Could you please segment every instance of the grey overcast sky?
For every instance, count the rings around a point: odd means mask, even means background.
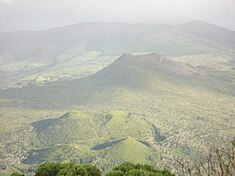
[[[42,30],[55,27],[63,26],[76,23],[87,22],[119,22],[142,23],[179,24],[195,20],[199,20],[219,25],[230,29],[235,30],[235,0],[0,0],[0,32],[20,30]]]

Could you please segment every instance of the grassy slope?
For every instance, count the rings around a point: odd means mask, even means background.
[[[172,157],[177,155],[189,159],[194,159],[207,151],[208,146],[215,145],[221,146],[235,136],[235,125],[234,116],[235,112],[234,85],[234,59],[230,55],[234,55],[234,32],[199,22],[180,26],[137,25],[117,24],[83,24],[37,33],[8,33],[0,36],[0,42],[5,43],[0,46],[1,74],[1,87],[20,80],[18,87],[25,85],[33,86],[22,90],[14,89],[7,92],[1,92],[0,122],[0,159],[22,170],[32,166],[16,164],[24,161],[28,163],[35,163],[47,161],[65,161],[98,163],[106,169],[115,164],[115,160],[109,160],[117,155],[120,160],[134,159],[145,162],[146,156],[151,156],[148,160],[154,165],[158,159],[150,159],[152,155],[159,156],[154,151],[160,151],[161,157],[160,166],[174,165]],[[158,71],[154,71],[147,65],[142,62],[132,63],[130,68],[126,62],[112,66],[115,73],[110,72],[108,68],[88,78],[77,81],[63,81],[50,84],[44,87],[42,83],[67,79],[71,80],[75,78],[86,76],[99,70],[113,61],[115,57],[123,52],[138,52],[155,51],[162,54],[175,55],[197,54],[183,57],[167,57],[167,63],[159,66]],[[52,119],[53,124],[47,129],[36,130],[31,127],[32,123],[39,120],[58,117],[71,109],[77,109],[82,111],[70,113],[56,120]],[[119,142],[105,149],[95,151],[91,148],[122,139],[130,136],[135,139]],[[159,133],[167,138],[162,141],[155,143]],[[127,150],[127,146],[133,146],[134,143],[137,147],[134,153]],[[112,115],[113,119],[106,123],[106,115]],[[145,151],[137,158],[133,157],[140,151]],[[139,140],[146,142],[151,146],[142,145]],[[90,109],[95,113],[81,113]],[[203,53],[220,53],[220,55],[208,54]],[[85,141],[87,133],[90,139]],[[83,41],[80,36],[87,36]],[[127,118],[130,111],[132,118]],[[9,170],[15,169],[8,166]],[[30,154],[27,158],[26,152]]]
[[[129,137],[112,146],[104,151],[103,152],[104,154],[101,161],[97,162],[106,170],[116,166],[120,163],[123,162],[128,161],[136,163],[142,163],[155,164],[159,161],[158,154],[157,152],[156,152],[151,148],[147,146],[133,138]]]
[[[103,161],[104,151],[90,151],[92,147],[111,141],[131,136],[130,137],[150,143],[160,152],[163,158],[160,163],[163,165],[168,165],[172,163],[172,156],[177,155],[185,157],[187,159],[192,159],[206,152],[208,146],[226,144],[235,134],[234,128],[235,100],[230,86],[234,86],[231,58],[211,55],[203,55],[198,56],[189,56],[174,58],[168,58],[171,62],[160,66],[170,74],[167,74],[160,70],[147,72],[153,78],[149,82],[144,79],[133,83],[141,86],[133,86],[127,81],[123,82],[122,86],[114,88],[107,86],[105,81],[99,87],[93,79],[98,75],[99,80],[102,72],[92,76],[86,84],[91,83],[97,86],[95,90],[86,85],[81,93],[83,96],[83,107],[75,102],[80,102],[81,98],[78,89],[80,81],[68,82],[73,84],[54,84],[45,89],[41,87],[34,89],[40,95],[36,98],[42,98],[44,104],[44,108],[52,108],[50,101],[58,104],[61,110],[66,108],[87,110],[91,109],[97,113],[87,113],[73,112],[55,120],[55,124],[38,135],[39,139],[32,135],[35,142],[38,146],[30,146],[28,141],[23,143],[28,143],[29,146],[22,151],[32,151],[42,147],[40,141],[49,141],[49,146],[53,148],[47,152],[44,159],[37,161],[54,160],[67,160],[74,154],[84,161],[89,162],[99,162],[101,166],[107,167],[104,159]],[[26,127],[13,134],[14,138],[6,136],[10,141],[1,140],[3,148],[10,143],[14,150],[18,152],[17,146],[21,146],[24,140],[21,136],[25,136],[23,130],[28,132]],[[153,139],[153,128],[149,123],[160,129],[160,131],[166,138],[163,142],[155,143]],[[83,139],[86,134],[80,131],[86,130],[86,126],[94,130],[90,136],[96,139],[85,140],[86,144],[78,139]],[[140,61],[131,66],[136,67],[137,74],[146,69]],[[2,103],[5,113],[12,104],[12,100],[8,99],[8,104]],[[230,81],[225,80],[218,77],[217,72],[225,78],[228,74],[232,77]],[[58,99],[56,96],[56,90],[65,91]],[[24,104],[18,103],[19,108],[26,105],[27,99],[19,99],[18,102],[24,100]],[[25,119],[19,114],[20,123],[27,125],[30,122],[21,122]],[[106,114],[110,114],[114,117],[106,123]],[[156,89],[149,88],[156,79],[157,83]],[[172,62],[175,69],[170,70],[165,66],[172,65]],[[85,154],[79,155],[79,149],[86,151]],[[17,96],[13,97],[16,99],[22,92],[15,92]],[[68,151],[68,155],[63,155],[63,150]],[[129,80],[129,71],[127,76],[122,78]],[[133,118],[127,118],[130,111]],[[52,87],[50,94],[41,94],[49,91]],[[113,74],[111,79],[118,80]],[[113,70],[119,71],[117,68],[115,64]],[[111,72],[104,72],[106,77]],[[202,80],[201,85],[196,82]],[[31,106],[35,102],[29,101]],[[87,115],[92,121],[86,119]],[[50,97],[51,101],[44,98]],[[71,138],[64,134],[72,135]],[[62,143],[61,148],[57,143]],[[146,84],[150,84],[150,86],[142,86]],[[71,102],[71,106],[65,102]],[[12,129],[15,123],[12,121]],[[97,136],[93,135],[96,130]],[[28,87],[27,91],[33,89]],[[123,111],[112,111],[115,109]],[[40,111],[35,109],[35,113]],[[136,137],[141,135],[141,139]],[[50,140],[52,138],[56,139],[54,141]],[[33,110],[28,109],[29,113]],[[62,129],[65,133],[61,134]],[[216,70],[216,74],[212,70]],[[30,135],[28,139],[32,139]]]
[[[92,145],[96,145],[104,141],[113,140],[117,140],[131,136],[139,139],[144,141],[150,139],[154,142],[155,133],[152,125],[138,114],[133,114],[122,111],[112,111],[107,113],[101,114],[90,114],[84,113],[80,111],[73,111],[66,114],[59,118],[39,121],[32,124],[34,131],[37,135],[37,137],[41,143],[41,147],[46,148],[55,145],[59,144],[76,143],[80,145],[86,145],[92,147]]]
[[[113,111],[102,114],[96,114],[84,113],[80,111],[72,111],[56,119],[37,121],[39,122],[32,123],[33,129],[31,133],[36,133],[27,139],[35,144],[30,150],[29,155],[22,162],[26,164],[37,164],[46,161],[69,161],[81,163],[95,163],[106,170],[113,166],[115,166],[120,162],[127,160],[145,163],[156,163],[158,160],[158,155],[154,148],[149,144],[154,143],[156,133],[152,124],[137,115],[121,111]],[[142,151],[141,156],[136,154]]]
[[[43,125],[40,125],[40,121],[33,124],[37,133],[37,135],[44,148],[53,146],[57,144],[79,143],[92,143],[92,141],[96,139],[95,133],[97,129],[96,125],[92,118],[89,114],[85,114],[81,112],[77,111],[73,111],[68,113],[57,119],[51,120],[46,122],[45,121]],[[41,129],[39,128],[42,127]]]
[[[70,81],[62,81],[40,86],[27,87],[20,89],[9,89],[0,92],[0,96],[10,102],[9,106],[25,106],[31,108],[61,108],[86,105],[97,105],[97,103],[111,104],[121,98],[126,96],[136,97],[136,93],[145,94],[166,94],[170,93],[174,94],[174,90],[177,90],[182,93],[191,89],[197,91],[206,91],[223,94],[232,95],[235,95],[233,77],[230,76],[232,81],[227,81],[223,79],[219,79],[215,76],[209,74],[200,68],[183,62],[153,54],[146,54],[148,55],[139,56],[123,55],[110,65],[102,70],[88,77]],[[135,103],[131,99],[126,102]],[[230,69],[231,74],[235,71]],[[225,64],[230,64],[228,60]]]

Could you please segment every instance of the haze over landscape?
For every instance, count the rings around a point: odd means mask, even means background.
[[[98,1],[90,0],[67,1],[44,0],[40,1],[18,0],[0,0],[0,7],[0,175],[20,175],[51,176],[46,172],[56,175],[97,175],[120,176],[125,175],[162,176],[183,175],[234,175],[235,117],[235,4],[233,0],[208,0],[202,1],[190,0],[160,1],[129,0],[125,1],[105,0]]]
[[[68,1],[64,0],[42,0],[38,1],[26,0],[0,0],[0,32],[24,30],[43,30],[56,27],[79,23],[94,22],[112,22],[139,23],[162,24],[181,24],[196,20],[204,21],[231,29],[235,31],[235,4],[234,0],[146,0],[148,1],[140,0],[92,0],[72,0]]]

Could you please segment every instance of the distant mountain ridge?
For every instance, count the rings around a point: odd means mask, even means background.
[[[0,59],[1,63],[16,62],[26,60],[33,62],[48,63],[53,63],[56,59],[58,57],[66,53],[73,53],[80,54],[92,51],[99,51],[105,54],[121,54],[125,52],[132,53],[130,52],[151,51],[165,55],[182,55],[215,52],[220,52],[230,54],[234,54],[235,50],[233,46],[235,45],[235,32],[221,27],[202,22],[192,22],[186,24],[174,26],[170,25],[140,24],[110,23],[85,23],[67,26],[67,27],[58,28],[45,31],[31,32],[12,32],[0,34]],[[221,51],[218,50],[219,47]]]
[[[157,89],[158,85],[158,78],[159,74],[162,75],[167,75],[171,76],[175,75],[184,74],[184,68],[174,63],[168,59],[158,54],[154,53],[147,54],[141,55],[136,56],[128,54],[124,54],[117,59],[110,65],[97,73],[83,80],[90,81],[91,87],[101,87],[106,88],[104,87],[119,88],[124,88],[138,90],[152,90]]]
[[[235,34],[234,36],[235,31],[229,30],[225,28],[214,25],[213,24],[203,23],[199,21],[195,21],[191,22],[184,24],[178,26],[181,30],[186,32],[211,41],[234,48],[235,38]]]

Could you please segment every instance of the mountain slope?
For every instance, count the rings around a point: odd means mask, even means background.
[[[110,146],[104,149],[94,150],[88,148],[87,146],[83,146],[75,144],[59,144],[52,147],[38,150],[33,150],[28,153],[28,157],[22,162],[25,164],[36,164],[47,161],[67,162],[85,163],[89,163],[98,164],[102,169],[106,171],[111,168],[118,165],[120,163],[130,161],[130,162],[147,164],[145,163],[154,164],[159,162],[160,158],[159,157],[159,152],[134,138],[129,137],[125,138],[119,140],[115,142]]]
[[[32,124],[37,134],[37,138],[38,138],[42,146],[53,146],[57,144],[78,143],[83,143],[84,141],[88,141],[94,138],[94,136],[96,133],[97,129],[96,125],[91,116],[82,112],[78,111],[72,111],[67,113],[61,117],[57,119],[50,119],[36,122]]]
[[[0,92],[0,96],[2,99],[13,100],[14,106],[22,105],[16,101],[23,102],[23,106],[28,106],[37,108],[54,107],[64,107],[74,105],[78,105],[97,104],[97,102],[110,103],[121,97],[126,96],[135,97],[137,92],[151,95],[152,94],[175,94],[177,88],[180,92],[184,92],[184,89],[200,89],[234,95],[234,84],[225,80],[213,77],[189,65],[180,63],[165,57],[152,53],[149,54],[136,56],[125,54],[120,57],[113,63],[102,70],[90,76],[70,81],[60,81],[39,86],[35,86],[15,89],[8,89]]]
[[[160,130],[147,120],[144,115],[121,111],[114,111],[94,114],[80,111],[71,111],[58,118],[54,119],[41,120],[31,123],[32,128],[31,133],[33,137],[29,139],[31,143],[34,143],[34,147],[28,150],[27,156],[22,162],[26,164],[33,164],[40,163],[44,161],[70,161],[82,163],[92,162],[93,163],[98,163],[102,168],[106,170],[116,165],[121,162],[128,161],[144,163],[154,163],[158,161],[159,154],[153,146],[154,143],[162,142],[158,137],[161,135]]]
[[[98,146],[93,148],[99,148],[98,144],[105,140],[113,139],[117,140],[131,136],[139,139],[144,141],[148,140],[152,142],[156,142],[160,141],[159,135],[161,135],[159,130],[156,129],[156,127],[146,120],[144,116],[139,115],[125,112],[121,111],[112,111],[107,113],[93,114],[85,113],[81,111],[71,111],[58,118],[54,119],[41,120],[31,124],[38,139],[40,144],[43,148],[50,147],[59,144],[64,144],[73,143],[83,145],[96,145]]]
[[[172,75],[176,74],[178,75],[183,74],[184,69],[178,65],[167,59],[159,55],[154,53],[149,54],[136,56],[125,54],[121,56],[113,63],[107,67],[86,79],[92,82],[92,87],[104,87],[121,88],[125,88],[137,90],[152,90],[157,89],[158,85],[158,80],[157,74],[168,75]]]
[[[115,144],[103,151],[102,152],[104,153],[103,157],[101,161],[98,161],[103,167],[106,171],[109,168],[115,167],[116,166],[120,163],[130,161],[130,162],[147,164],[145,163],[157,163],[159,160],[159,154],[150,147],[144,144],[133,138],[129,137],[129,138],[124,139]]]
[[[174,26],[170,25],[142,24],[110,23],[84,23],[43,31],[28,31],[4,33],[0,34],[0,75],[1,81],[0,88],[19,87],[27,85],[49,82],[60,80],[74,79],[86,76],[96,72],[112,62],[116,58],[124,53],[139,53],[154,52],[166,56],[176,56],[189,55],[208,54],[208,53],[233,56],[235,52],[234,45],[235,32],[212,24],[201,22],[191,22],[186,24]]]
[[[92,51],[99,51],[103,53],[113,53],[120,54],[124,52],[129,52],[152,51],[162,54],[174,54],[178,55],[193,54],[198,54],[208,52],[219,52],[216,47],[219,43],[223,44],[220,49],[224,50],[228,53],[234,52],[234,40],[235,32],[206,23],[200,22],[193,22],[178,26],[163,25],[137,24],[113,23],[83,23],[45,31],[35,32],[13,32],[0,34],[0,48],[1,62],[5,63],[26,60],[33,62],[40,62],[53,63],[56,59],[58,57],[66,53],[80,54]],[[188,35],[189,32],[192,35]]]
[[[234,31],[229,30],[225,28],[220,27],[212,24],[200,22],[201,21],[195,21],[180,25],[179,24],[178,28],[183,31],[199,37],[203,39],[208,39],[206,40],[212,41],[219,44],[230,48],[231,49],[235,48],[234,47],[235,39]],[[221,49],[223,48],[225,47],[221,47]]]
[[[110,101],[110,96],[113,97],[116,93],[120,93],[123,91],[130,92],[141,91],[145,91],[149,93],[160,91],[161,88],[168,89],[164,84],[167,84],[169,78],[174,82],[175,78],[181,78],[178,75],[184,74],[185,70],[182,66],[176,64],[171,61],[156,54],[151,53],[146,55],[134,56],[125,54],[117,59],[117,60],[107,67],[100,71],[90,76],[83,78],[70,81],[61,81],[40,86],[36,86],[14,89],[1,90],[0,95],[2,98],[23,100],[29,101],[31,106],[35,104],[37,106],[50,106],[57,105],[61,106],[71,104],[84,104],[93,102]],[[33,102],[32,100],[38,100]]]

